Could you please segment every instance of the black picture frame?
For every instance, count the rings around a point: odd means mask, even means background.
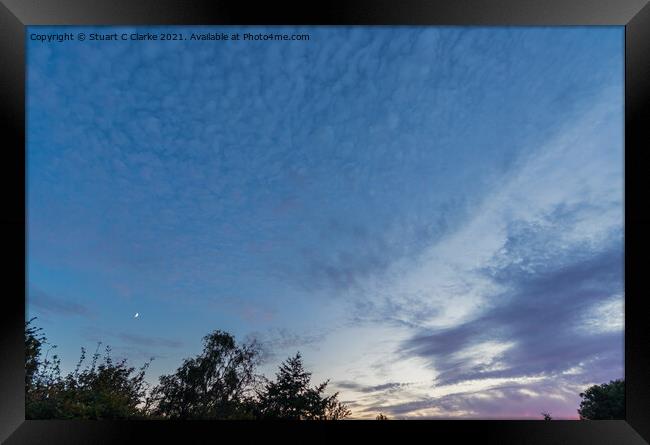
[[[170,440],[183,443],[226,440],[225,432],[249,440],[254,437],[269,440],[275,435],[290,435],[300,440],[332,439],[359,432],[371,437],[391,435],[409,440],[416,434],[437,442],[450,435],[454,443],[597,444],[641,444],[650,442],[650,313],[641,307],[648,291],[644,279],[645,255],[650,249],[645,235],[650,225],[644,191],[650,190],[649,166],[644,155],[650,135],[650,6],[646,0],[489,0],[428,0],[343,0],[294,3],[206,0],[187,2],[176,0],[2,0],[0,7],[0,114],[5,125],[1,179],[3,192],[2,239],[5,283],[9,283],[1,311],[0,439],[8,444],[31,443],[147,443]],[[288,423],[137,421],[26,421],[24,406],[24,338],[26,271],[25,141],[25,27],[31,25],[174,25],[266,24],[271,25],[492,25],[496,26],[619,25],[625,27],[625,279],[626,287],[625,332],[626,420],[600,421],[482,421],[476,420],[395,422],[310,422]]]

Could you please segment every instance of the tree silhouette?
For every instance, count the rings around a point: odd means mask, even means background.
[[[625,380],[619,379],[604,384],[592,386],[579,395],[582,399],[578,413],[583,420],[602,420],[625,419]]]
[[[151,360],[138,369],[128,365],[126,359],[116,362],[111,357],[111,348],[106,346],[103,358],[99,352],[100,344],[87,365],[85,348],[81,348],[81,356],[75,370],[64,376],[61,375],[58,355],[49,355],[56,346],[49,344],[41,329],[33,326],[31,319],[25,325],[25,363],[26,419],[117,419],[140,418],[205,419],[251,419],[258,418],[336,420],[348,417],[351,411],[337,399],[338,393],[330,396],[323,395],[329,381],[314,387],[310,386],[311,373],[304,370],[300,353],[282,363],[274,381],[269,381],[254,373],[261,356],[259,347],[254,341],[238,345],[231,334],[217,330],[203,338],[203,353],[185,360],[173,374],[160,376],[158,385],[150,391],[144,377]],[[46,344],[49,348],[43,353]]]
[[[310,387],[311,373],[304,369],[301,356],[298,352],[294,357],[290,357],[281,364],[275,381],[267,381],[263,389],[259,394],[258,415],[263,418],[294,420],[336,420],[345,418],[350,415],[350,410],[338,401],[338,393],[328,397],[324,395],[328,380],[315,387]]]
[[[80,371],[81,365],[85,360],[85,351],[82,347],[82,354],[75,371],[67,375],[63,382],[63,390],[61,394],[63,405],[63,417],[68,418],[93,419],[123,419],[140,417],[145,414],[139,406],[146,393],[147,385],[144,379],[146,371],[151,361],[146,363],[138,369],[127,365],[126,358],[114,363],[111,357],[111,348],[107,346],[103,357],[100,362],[100,353],[96,351],[89,366]]]
[[[149,404],[153,415],[169,418],[192,419],[210,418],[215,419],[242,418],[250,414],[252,403],[251,396],[256,380],[254,370],[259,361],[260,352],[258,346],[253,342],[237,346],[233,335],[217,330],[203,338],[204,347],[203,352],[194,358],[186,359],[174,374],[161,376],[159,385],[155,387],[149,400]]]
[[[43,344],[46,340],[44,335],[40,333],[41,329],[30,324],[36,319],[33,318],[26,322],[25,329],[25,390],[27,395],[35,384],[36,373],[37,373],[41,365],[40,357]]]
[[[146,392],[144,377],[148,362],[138,371],[126,365],[126,359],[114,363],[111,357],[111,349],[107,347],[103,358],[100,362],[100,354],[96,350],[90,365],[82,370],[81,367],[85,360],[85,351],[82,347],[80,359],[75,370],[61,377],[59,356],[54,355],[49,359],[49,352],[56,347],[52,344],[43,358],[42,347],[48,343],[40,328],[31,325],[32,319],[26,323],[26,419],[47,419],[51,418],[66,419],[118,419],[140,417],[143,413],[139,406]]]
[[[375,420],[389,420],[389,418],[385,415],[383,413],[380,413],[376,416]]]
[[[46,337],[42,332],[42,328],[38,328],[32,325],[35,317],[25,323],[25,414],[27,419],[57,418],[61,416],[59,395],[63,388],[63,382],[60,373],[60,360],[54,353],[50,359],[50,352],[57,346],[49,344]],[[43,357],[43,349],[46,344],[50,346]]]
[[[542,412],[541,415],[543,416],[543,420],[548,421],[553,420],[553,419],[550,413],[546,412]]]

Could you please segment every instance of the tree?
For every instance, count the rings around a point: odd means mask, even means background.
[[[582,399],[578,413],[583,420],[602,420],[625,419],[625,380],[619,379],[604,384],[591,386],[583,393],[579,393]]]
[[[376,417],[375,421],[376,420],[389,420],[389,418],[385,415],[383,413],[379,413]]]
[[[81,419],[124,419],[141,417],[146,414],[140,406],[145,398],[147,387],[144,377],[151,360],[138,369],[128,366],[126,358],[114,363],[111,357],[111,348],[107,345],[103,359],[99,361],[100,355],[98,351],[101,344],[100,342],[89,366],[80,371],[81,366],[85,359],[85,351],[82,347],[81,357],[74,372],[69,373],[64,380],[60,394],[63,417]]]
[[[259,362],[260,350],[256,343],[252,342],[237,346],[233,335],[217,330],[203,338],[204,347],[203,352],[194,358],[186,359],[174,374],[160,376],[159,385],[153,389],[150,401],[152,415],[168,418],[191,419],[222,419],[251,417],[253,391],[257,378],[254,371]]]
[[[33,319],[26,323],[26,419],[117,419],[137,417],[143,414],[138,405],[142,402],[146,389],[144,377],[149,362],[136,372],[135,368],[127,366],[125,359],[115,364],[110,355],[111,350],[108,346],[102,361],[98,363],[100,354],[96,351],[90,366],[80,370],[85,358],[85,349],[81,349],[81,357],[74,372],[61,377],[59,357],[54,355],[49,359],[49,352],[57,346],[51,345],[42,359],[41,348],[48,343],[40,328],[31,325]]]
[[[25,386],[26,394],[28,394],[34,385],[37,371],[39,371],[41,350],[43,345],[46,340],[44,335],[39,332],[43,329],[34,327],[31,323],[36,318],[33,318],[25,323]]]
[[[46,337],[42,332],[42,328],[35,327],[32,323],[35,319],[34,317],[25,323],[25,414],[27,419],[59,418],[58,400],[57,396],[62,388],[62,382],[60,374],[60,359],[54,354],[50,359],[49,354],[57,346],[49,344]],[[42,355],[44,345],[50,345],[43,358]]]
[[[551,414],[547,412],[542,412],[541,415],[543,416],[543,420],[548,421],[553,420]]]
[[[350,410],[338,401],[338,392],[329,397],[324,395],[329,380],[314,387],[310,387],[311,373],[304,369],[301,356],[298,352],[294,357],[289,358],[281,364],[275,381],[267,381],[262,391],[258,393],[259,400],[258,407],[258,416],[265,418],[293,420],[336,420],[345,418],[350,415]]]
[[[193,358],[185,360],[175,373],[161,376],[158,385],[150,391],[144,377],[151,360],[138,369],[128,365],[127,360],[113,361],[110,347],[106,347],[102,358],[99,352],[100,342],[90,362],[86,366],[86,351],[81,347],[81,356],[74,371],[62,377],[58,355],[49,355],[56,346],[49,343],[40,328],[33,327],[32,320],[26,322],[25,337],[26,356],[25,361],[26,419],[121,419],[150,417],[184,419],[250,419],[259,418],[336,420],[348,417],[351,411],[337,399],[339,393],[329,396],[323,395],[329,381],[314,387],[310,386],[311,373],[304,370],[300,354],[285,361],[281,366],[275,381],[269,381],[254,373],[262,354],[255,340],[238,346],[231,334],[217,330],[203,338],[203,353]]]

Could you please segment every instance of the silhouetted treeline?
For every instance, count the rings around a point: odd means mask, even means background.
[[[144,377],[150,361],[137,369],[127,365],[126,360],[112,361],[110,348],[106,348],[103,355],[97,350],[87,364],[84,348],[75,370],[65,375],[61,374],[59,357],[53,353],[55,346],[50,345],[40,329],[32,326],[33,319],[26,323],[26,373],[25,382],[27,419],[128,419],[141,418],[198,419],[242,419],[335,420],[347,418],[351,411],[337,399],[338,393],[326,397],[327,381],[311,387],[311,373],[305,370],[300,353],[283,361],[273,381],[256,373],[256,367],[260,364],[261,350],[254,341],[239,345],[231,334],[217,330],[203,338],[203,352],[192,358],[186,359],[174,373],[161,376],[157,385],[150,389]]]
[[[88,361],[84,348],[74,371],[62,376],[60,369],[60,359],[54,352],[56,347],[49,344],[41,329],[32,326],[33,319],[26,323],[26,358],[25,369],[26,419],[247,419],[336,420],[350,417],[351,411],[337,399],[338,393],[326,397],[327,381],[311,387],[311,373],[305,370],[300,353],[285,360],[272,380],[256,373],[261,357],[260,346],[254,341],[238,344],[230,333],[217,330],[203,338],[203,352],[195,357],[186,359],[174,373],[160,376],[158,384],[151,388],[144,378],[151,359],[138,369],[128,365],[126,359],[114,362],[108,346],[101,355],[98,348]],[[616,380],[605,384],[592,386],[579,395],[582,399],[578,412],[582,420],[625,419],[624,380]],[[551,413],[542,412],[544,420],[552,420]],[[387,416],[380,412],[376,420],[388,420]]]

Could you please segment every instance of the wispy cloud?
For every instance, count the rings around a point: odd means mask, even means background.
[[[157,346],[168,348],[179,348],[183,346],[183,343],[179,341],[160,337],[153,337],[134,334],[121,333],[116,335],[117,338],[128,344],[136,346],[145,347],[159,347]]]
[[[36,288],[30,287],[29,293],[27,297],[27,304],[37,312],[47,315],[58,316],[75,316],[90,317],[94,314],[86,305],[72,300],[50,294]]]
[[[377,385],[373,385],[371,386],[349,381],[342,381],[340,382],[334,382],[334,385],[338,388],[352,390],[356,392],[367,393],[371,393],[382,392],[393,389],[398,388],[404,384],[393,382]]]
[[[383,277],[365,280],[363,289],[352,304],[356,322],[393,324],[411,331],[392,352],[376,355],[384,378],[410,384],[384,363],[416,357],[424,360],[433,378],[387,398],[381,397],[356,397],[359,412],[382,410],[398,415],[442,417],[453,415],[479,417],[484,415],[527,417],[532,406],[548,406],[574,419],[577,394],[586,384],[623,376],[623,334],[622,161],[620,151],[610,148],[621,145],[622,126],[603,126],[621,103],[614,91],[600,96],[589,114],[568,124],[508,176],[456,231],[432,244],[418,260],[392,266]],[[506,398],[522,397],[505,410],[486,411],[490,405],[480,393],[520,381],[518,392],[507,392]],[[392,406],[389,402],[402,398],[405,402]],[[584,159],[587,149],[593,157]],[[546,396],[523,397],[534,393]]]
[[[285,359],[284,355],[288,356],[294,354],[307,347],[312,347],[322,341],[325,335],[324,333],[317,333],[301,334],[292,331],[286,328],[272,328],[265,331],[255,331],[248,334],[247,341],[254,341],[261,347],[262,359],[265,363],[281,361]]]
[[[158,336],[151,336],[133,333],[123,332],[114,332],[110,330],[94,327],[86,326],[81,329],[81,338],[86,341],[110,347],[116,358],[126,358],[130,360],[141,361],[146,361],[150,359],[158,360],[167,358],[171,355],[175,355],[184,345],[182,341],[171,338]]]

